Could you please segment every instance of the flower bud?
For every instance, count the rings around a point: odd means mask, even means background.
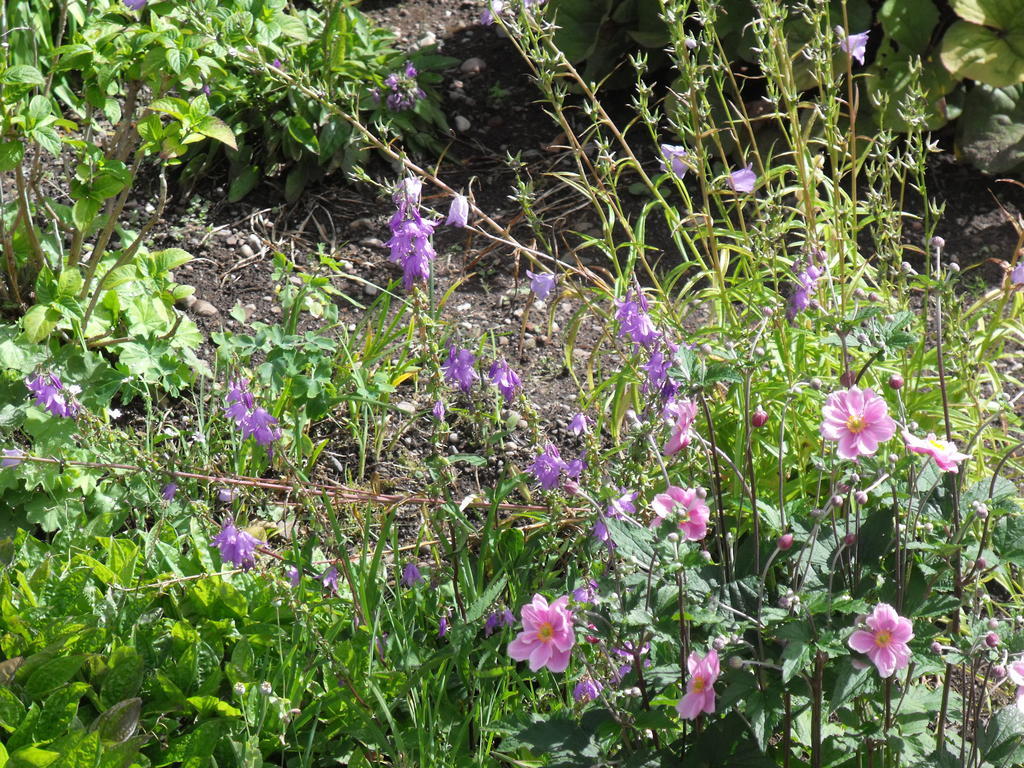
[[[891,389],[896,390],[901,389],[904,385],[904,378],[899,374],[895,374],[891,375],[888,381],[888,385]]]
[[[245,694],[246,690],[245,684],[242,682],[237,682],[233,687],[234,694],[237,696],[241,696]]]
[[[862,490],[858,490],[854,495],[855,500],[857,504],[863,506],[868,502],[868,494]]]
[[[809,386],[814,390],[818,391],[822,389],[823,384],[821,379],[817,377],[813,377],[809,382]]]
[[[792,533],[788,533],[778,538],[777,547],[780,551],[788,551],[793,545],[794,536]]]
[[[743,659],[737,655],[729,656],[728,664],[732,669],[737,670],[741,669],[743,666]]]
[[[844,499],[842,495],[836,494],[831,499],[831,503],[833,507],[840,507],[844,504]]]
[[[991,674],[995,681],[999,681],[1006,677],[1007,673],[1006,667],[1002,665],[993,666]]]
[[[981,571],[987,568],[987,562],[982,556],[975,561],[974,566],[977,570]]]
[[[943,649],[941,645],[938,641],[934,641],[931,645],[931,649],[933,653],[937,654],[941,654]]]
[[[856,373],[852,370],[847,370],[840,376],[840,381],[841,385],[848,388],[853,386],[856,381]]]
[[[671,543],[675,543],[679,541],[679,535],[675,532],[671,532],[665,537]]]
[[[698,498],[702,499],[702,500],[707,498],[707,490],[701,487],[696,488],[696,494]]]
[[[936,236],[932,238],[931,243],[932,247],[936,249],[942,249],[945,245],[945,241],[941,236]]]
[[[985,642],[988,647],[993,648],[997,647],[1000,643],[1000,639],[998,634],[990,631],[985,636]]]
[[[768,413],[759,405],[755,410],[751,417],[751,423],[754,428],[760,428],[764,426],[768,419]]]
[[[992,618],[988,620],[987,625],[990,630],[995,630],[999,628],[999,624],[998,619]]]
[[[844,543],[847,547],[851,547],[855,544],[857,540],[857,536],[853,533],[848,533],[844,538]]]
[[[259,689],[261,694],[268,696],[272,694],[272,686],[269,681],[265,681],[260,684]]]
[[[707,550],[701,550],[700,555],[705,562],[711,562],[712,558],[711,553]]]
[[[713,639],[712,645],[716,651],[722,651],[726,647],[727,643],[727,638],[722,636],[718,636]]]

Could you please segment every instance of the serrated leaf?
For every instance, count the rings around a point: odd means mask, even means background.
[[[0,172],[6,172],[12,170],[22,163],[24,156],[24,146],[22,142],[17,140],[12,140],[4,142],[0,142]]]
[[[989,722],[979,740],[979,747],[982,758],[992,765],[1019,765],[1024,758],[1024,713],[1015,705],[1011,704],[998,712]]]
[[[0,83],[4,84],[28,86],[41,86],[45,85],[45,79],[39,70],[35,66],[21,64],[13,66],[5,70],[0,75]]]
[[[62,317],[60,311],[51,305],[35,305],[22,317],[22,324],[27,338],[30,342],[37,343],[48,337]]]

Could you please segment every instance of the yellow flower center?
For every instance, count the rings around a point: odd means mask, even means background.
[[[549,622],[543,622],[537,631],[537,638],[542,642],[550,642],[554,633],[553,625]]]
[[[693,679],[692,691],[696,693],[702,693],[706,686],[706,679],[702,676],[695,676]]]
[[[891,643],[892,637],[891,632],[884,630],[880,630],[875,636],[875,644],[879,647],[886,647]]]
[[[927,441],[930,446],[939,451],[943,451],[947,448],[943,441],[935,439]]]
[[[850,432],[857,434],[864,430],[866,426],[864,419],[859,415],[854,414],[849,416],[846,422],[846,426]]]

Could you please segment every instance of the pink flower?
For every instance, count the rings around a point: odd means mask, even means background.
[[[938,439],[934,433],[929,433],[926,439],[921,439],[914,436],[908,431],[904,430],[902,435],[908,450],[920,454],[932,457],[939,468],[943,471],[958,473],[958,463],[969,457],[965,454],[959,453],[955,444],[949,441]]]
[[[899,616],[891,606],[885,603],[879,603],[866,621],[868,630],[856,630],[848,640],[849,647],[858,652],[865,653],[876,667],[882,678],[889,678],[896,670],[908,667],[910,652],[907,642],[914,637],[911,620]]]
[[[1017,686],[1016,695],[1016,706],[1024,713],[1024,661],[1017,661],[1007,665],[1007,671],[1009,679]]]
[[[889,417],[886,402],[869,388],[862,390],[854,386],[847,390],[830,394],[823,409],[823,421],[819,429],[826,440],[838,441],[838,455],[846,459],[855,459],[863,455],[873,455],[880,444],[892,438],[896,430],[896,423]]]
[[[567,609],[568,596],[562,596],[549,605],[543,596],[535,594],[531,603],[523,606],[521,610],[523,629],[508,646],[508,654],[517,661],[528,661],[530,669],[535,672],[546,666],[551,672],[562,672],[567,668],[571,649],[575,641],[572,619],[573,613]]]
[[[688,446],[692,439],[691,428],[695,420],[697,411],[696,403],[689,398],[682,398],[673,401],[664,409],[665,417],[674,421],[672,432],[664,450],[665,454],[671,456]]]
[[[714,649],[710,649],[704,659],[700,658],[696,652],[691,652],[688,658],[687,663],[690,678],[687,682],[687,692],[676,706],[677,711],[682,719],[695,720],[700,713],[713,714],[715,710],[715,692],[713,686],[720,673],[720,667],[718,655]]]
[[[675,486],[669,486],[664,493],[656,495],[652,501],[652,506],[657,516],[652,524],[659,525],[665,519],[678,519],[678,526],[688,541],[697,541],[705,538],[709,516],[709,508],[704,502],[699,489],[689,488],[685,489]]]

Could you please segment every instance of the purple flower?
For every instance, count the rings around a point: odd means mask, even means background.
[[[492,25],[494,22],[496,17],[504,11],[504,4],[503,0],[491,0],[487,8],[482,13],[480,19],[480,25]]]
[[[178,489],[177,483],[173,482],[169,482],[162,488],[161,495],[164,500],[169,501],[173,499]]]
[[[601,683],[589,677],[585,677],[578,682],[574,688],[573,693],[574,698],[577,703],[584,703],[595,700],[603,689],[603,687]]]
[[[220,533],[212,539],[212,543],[218,548],[223,562],[230,562],[236,567],[240,567],[247,570],[255,564],[254,553],[260,541],[246,531],[238,529],[232,520],[225,520]]]
[[[25,455],[20,449],[3,449],[4,458],[0,462],[0,468],[8,468],[18,466]]]
[[[456,195],[451,202],[447,219],[445,225],[463,228],[467,226],[469,211],[469,203],[468,198],[462,195]]]
[[[801,312],[810,305],[811,295],[817,290],[817,283],[822,274],[821,270],[811,263],[802,271],[796,274],[796,289],[790,298],[786,316],[791,321]]]
[[[489,375],[492,381],[504,397],[507,403],[511,403],[517,393],[522,387],[520,378],[507,363],[503,358],[494,362],[489,371]]]
[[[591,579],[582,587],[576,588],[572,594],[575,601],[579,603],[586,604],[593,602],[598,584],[595,580]]]
[[[614,519],[621,519],[627,516],[632,516],[636,514],[635,503],[638,496],[638,492],[629,490],[625,488],[618,488],[620,496],[614,498],[610,501],[606,510],[607,516]]]
[[[659,161],[662,171],[669,171],[666,161],[670,164],[672,173],[678,178],[682,179],[691,167],[690,162],[690,155],[685,147],[677,145],[665,144],[661,144],[660,148],[662,156]]]
[[[237,491],[232,488],[222,488],[218,490],[218,500],[225,503],[233,502],[237,495]]]
[[[610,541],[609,531],[603,515],[599,515],[592,529],[592,536],[599,541],[603,543],[608,543],[612,546],[615,546]]]
[[[752,169],[752,165],[747,165],[745,168],[732,172],[729,177],[728,182],[733,191],[739,193],[749,193],[753,191],[757,177]]]
[[[567,469],[568,465],[561,459],[557,446],[549,442],[545,448],[534,460],[527,470],[545,490],[552,490],[558,486],[561,472]]]
[[[861,65],[863,65],[866,52],[866,48],[869,36],[869,31],[864,32],[851,35],[847,35],[843,27],[838,26],[834,29],[840,40],[840,48],[849,55]]]
[[[588,419],[584,413],[578,412],[571,419],[568,426],[569,431],[578,436],[589,433]]]
[[[283,69],[283,65],[281,60],[279,58],[275,58],[272,63],[272,66],[277,69]]]
[[[274,427],[279,422],[264,409],[255,405],[254,397],[247,389],[248,379],[230,381],[228,393],[225,402],[225,414],[235,421],[237,427],[241,429],[243,441],[251,436],[261,445],[268,447],[281,436],[279,430]]]
[[[664,397],[669,380],[668,373],[673,361],[672,355],[665,355],[661,350],[657,350],[652,353],[650,359],[643,366],[648,378],[642,385],[642,392],[656,392]]]
[[[441,614],[439,621],[438,634],[438,638],[443,638],[447,634],[449,626],[447,614]]]
[[[1024,283],[1024,260],[1022,260],[1012,271],[1010,276],[1011,280],[1014,284],[1020,284]]]
[[[301,579],[301,573],[299,569],[294,566],[289,566],[286,572],[286,576],[291,586],[294,588],[299,586]]]
[[[513,626],[517,623],[516,618],[512,611],[506,608],[503,612],[501,616],[501,620],[503,625],[507,627]]]
[[[654,325],[648,313],[648,306],[646,298],[641,291],[630,289],[622,300],[615,300],[615,305],[617,309],[616,318],[619,324],[618,334],[620,338],[628,335],[634,343],[649,348],[657,341],[661,334]]]
[[[400,581],[400,584],[405,587],[410,588],[417,584],[425,580],[416,564],[411,562],[404,567]]]
[[[143,9],[147,4],[147,0],[123,0],[125,6],[130,10],[135,11],[139,11]]]
[[[484,636],[488,637],[498,630],[501,625],[501,615],[497,612],[492,612],[487,618],[484,628]]]
[[[338,571],[336,567],[332,566],[323,573],[320,579],[325,588],[335,593],[338,593]]]
[[[434,404],[432,410],[433,416],[439,421],[444,421],[446,413],[446,409],[443,401],[437,400]]]
[[[391,91],[386,98],[387,107],[392,111],[403,111],[413,108],[418,101],[425,98],[425,94],[416,81],[417,69],[409,62],[402,73],[392,73],[384,80],[384,84]]]
[[[428,280],[430,274],[429,267],[436,255],[431,239],[438,222],[430,219],[424,219],[419,210],[422,182],[416,178],[407,178],[400,183],[393,196],[397,208],[389,222],[392,237],[386,243],[390,250],[389,260],[400,265],[403,270],[403,285],[406,290],[410,290],[415,282]]]
[[[77,387],[71,386],[65,387],[59,377],[51,373],[39,374],[33,378],[26,379],[25,384],[30,393],[35,395],[35,405],[45,409],[52,415],[64,418],[76,418],[80,407],[73,397],[79,391]]]
[[[475,381],[480,378],[474,367],[475,357],[471,352],[465,349],[458,349],[453,345],[449,345],[449,354],[447,360],[441,366],[446,380],[453,385],[457,385],[466,395],[470,392]]]
[[[546,300],[554,287],[556,282],[556,276],[551,273],[537,273],[527,270],[526,274],[530,280],[530,289],[540,300]]]
[[[565,464],[564,470],[568,478],[577,479],[586,467],[586,463],[584,459],[585,454],[581,454],[579,458],[574,459]]]

